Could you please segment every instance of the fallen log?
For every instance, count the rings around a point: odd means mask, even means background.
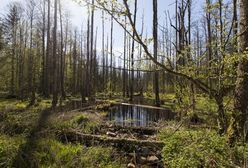
[[[91,144],[95,142],[98,142],[104,145],[104,144],[109,145],[118,145],[115,147],[133,148],[145,147],[149,147],[155,149],[162,149],[164,145],[165,144],[161,141],[140,140],[132,139],[119,138],[103,136],[101,135],[85,134],[80,132],[76,130],[67,130],[60,132],[59,136],[62,141],[65,140],[68,142],[77,142],[85,144]]]
[[[145,135],[153,135],[158,133],[159,132],[159,128],[155,127],[137,127],[127,126],[113,125],[109,125],[104,124],[100,125],[101,130],[102,128],[113,129],[115,131],[127,132],[128,131],[139,133]]]
[[[145,108],[149,109],[162,110],[166,110],[166,111],[171,109],[167,108],[166,108],[154,106],[146,105],[138,104],[124,103],[114,103],[117,105],[132,106]]]

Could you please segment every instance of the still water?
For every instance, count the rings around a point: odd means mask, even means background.
[[[108,115],[108,119],[112,122],[117,125],[126,126],[134,126],[145,127],[152,126],[161,120],[163,121],[166,120],[170,120],[174,119],[175,115],[171,110],[167,109],[156,109],[144,107],[127,105],[117,105],[112,108],[111,109]]]

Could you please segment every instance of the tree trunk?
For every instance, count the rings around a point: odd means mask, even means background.
[[[93,94],[94,87],[95,83],[94,85],[94,76],[93,71],[94,73],[94,66],[93,68],[94,62],[94,2],[96,1],[92,0],[91,16],[91,29],[90,33],[91,31],[90,36],[90,98],[92,98],[92,97],[94,93]]]
[[[135,33],[133,32],[132,42],[131,57],[131,75],[130,90],[130,101],[133,101],[134,89],[134,48],[135,42],[134,37],[135,39]],[[134,15],[134,26],[136,26],[136,22],[137,6],[137,0],[135,0]]]
[[[30,100],[29,105],[34,105],[35,101],[35,91],[34,87],[35,87],[33,82],[34,80],[35,73],[33,72],[34,68],[34,62],[33,45],[33,25],[34,11],[34,7],[31,1],[30,4],[31,2],[30,7],[31,5],[30,12],[30,44],[29,48],[28,65],[28,83],[30,94],[29,92]]]
[[[223,101],[223,96],[216,96],[215,99],[216,102],[218,107],[217,114],[218,112],[218,117],[217,121],[218,119],[219,134],[221,134],[221,135],[226,133],[227,131],[227,119],[224,108]]]
[[[90,94],[90,82],[89,84],[90,76],[89,70],[90,68],[89,64],[90,62],[90,16],[88,13],[87,26],[87,51],[86,66],[86,82],[87,80],[85,91],[86,89],[86,96],[88,96],[89,98]]]
[[[65,55],[63,51],[64,47],[63,29],[62,14],[61,4],[61,0],[59,2],[59,7],[60,21],[61,37],[60,41],[61,39],[61,43],[60,46],[61,44],[60,60],[60,77],[61,97],[63,99],[65,99],[66,95],[64,87],[64,65],[65,67],[64,57]]]
[[[247,140],[248,138],[247,134],[248,132],[247,112],[248,108],[248,74],[247,76],[248,68],[248,61],[246,57],[240,60],[237,73],[238,77],[236,83],[236,85],[234,97],[234,111],[232,116],[232,120],[230,136],[231,144],[234,140],[238,140],[240,136],[241,137],[245,140]],[[241,34],[240,39],[240,49],[243,54],[248,54],[244,52],[248,51],[247,50],[248,44],[248,28],[247,30],[248,24],[248,1],[246,0],[241,0],[240,3],[240,19],[241,17],[240,24],[240,30]]]
[[[206,0],[206,6],[207,4],[206,11],[207,27],[207,48],[208,60],[207,58],[208,62],[208,70],[207,72],[209,76],[211,74],[211,70],[212,64],[211,65],[212,55],[212,40],[211,19],[211,15],[210,10],[211,8],[211,4],[210,0]],[[208,77],[208,83],[211,90],[212,87],[212,81],[210,77]]]
[[[55,0],[54,5],[55,9],[54,10],[54,21],[53,38],[53,84],[52,89],[53,87],[53,95],[52,106],[53,108],[56,107],[58,100],[58,93],[57,86],[58,88],[57,73],[57,0]]]
[[[50,0],[48,0],[48,7],[47,24],[47,41],[46,53],[45,72],[45,79],[44,77],[45,85],[45,97],[49,97],[50,93],[50,75],[51,71],[50,67],[51,61],[50,54],[51,48],[50,48],[51,43],[50,38],[50,9],[51,5]]]
[[[124,31],[124,53],[123,68],[124,68],[123,71],[123,97],[126,97],[126,70],[125,72],[126,66],[126,44],[127,40],[126,37],[127,39],[127,34],[125,30]],[[125,29],[126,27],[126,15],[125,17]]]
[[[158,32],[157,25],[158,27],[157,12],[157,0],[153,0],[153,34],[154,44],[153,48],[154,52],[154,57],[157,61],[158,50],[157,52],[158,44]],[[159,74],[157,70],[157,66],[155,66],[154,84],[155,100],[155,104],[158,106],[160,106],[159,89]]]
[[[42,71],[41,88],[40,86],[41,92],[44,96],[45,95],[46,85],[45,77],[46,75],[46,59],[45,44],[45,38],[46,22],[45,24],[46,20],[46,1],[44,1],[43,4],[43,11],[42,15],[43,19],[42,28]]]
[[[234,35],[233,39],[234,37],[233,42],[234,52],[238,52],[238,38],[237,40],[238,36],[238,21],[237,6],[237,0],[233,0],[233,37]]]
[[[111,16],[111,28],[110,37],[111,35],[110,40],[110,98],[112,97],[113,85],[112,87],[113,82],[112,84],[113,80],[113,68],[112,70],[113,64],[113,16]],[[113,9],[113,1],[112,3],[112,11]]]

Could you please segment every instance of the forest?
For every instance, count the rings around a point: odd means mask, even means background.
[[[0,8],[0,167],[7,168],[47,167],[118,168],[150,168],[248,168],[248,9],[248,0],[83,0],[1,0],[5,6]],[[73,12],[81,16],[83,21],[73,20]],[[69,4],[75,4],[82,14],[77,13]]]

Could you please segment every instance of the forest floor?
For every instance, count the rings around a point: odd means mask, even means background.
[[[34,106],[28,108],[28,102],[11,99],[0,99],[0,167],[119,167],[165,167],[164,161],[166,161],[163,154],[166,137],[170,137],[183,127],[181,122],[165,122],[155,127],[124,127],[115,125],[107,120],[108,111],[110,107],[124,101],[119,99],[111,100],[98,100],[97,103],[88,103],[81,106],[78,100],[64,102],[61,106],[55,109],[50,110],[51,100],[47,100],[39,99]],[[201,129],[204,135],[212,134],[211,130],[214,130],[214,126],[205,130],[204,125],[197,125],[197,129],[191,125],[187,125],[189,130]],[[185,139],[189,137],[185,135],[185,130],[182,135]],[[172,101],[164,106],[171,106]],[[195,133],[190,133],[190,140]],[[197,131],[196,137],[200,136]],[[176,140],[172,139],[173,144]]]
[[[107,110],[117,101],[100,101],[96,104],[86,104],[82,107],[77,107],[77,105],[66,105],[53,111],[49,108],[51,104],[51,100],[41,100],[33,107],[28,107],[28,102],[24,102],[13,99],[0,99],[0,167],[9,167],[13,166],[22,167],[26,167],[31,165],[34,167],[45,167],[49,165],[67,167],[63,162],[73,167],[102,167],[126,167],[129,163],[129,167],[135,165],[141,165],[149,167],[153,165],[159,165],[163,167],[160,150],[162,149],[163,144],[158,137],[158,128],[121,127],[113,124],[107,121]],[[82,158],[91,157],[87,159],[86,163],[82,163]],[[92,153],[97,156],[86,156],[87,153]],[[76,153],[70,150],[79,150],[81,154]],[[71,155],[67,161],[62,160],[68,156],[66,155]],[[68,148],[73,145],[76,149]],[[78,146],[82,144],[82,149]],[[109,154],[104,152],[109,150]],[[48,146],[42,146],[47,143]],[[59,150],[65,150],[64,153]],[[98,157],[95,153],[99,155]]]

